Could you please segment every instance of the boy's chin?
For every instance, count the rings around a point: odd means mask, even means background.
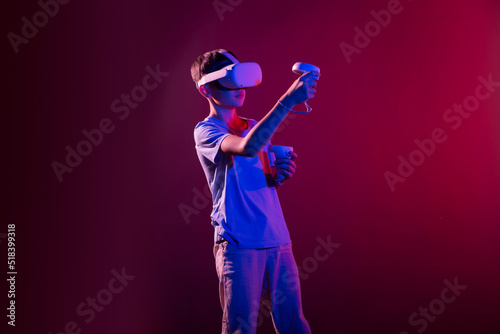
[[[235,103],[239,105],[240,106],[242,106],[243,105],[245,101],[245,97],[241,98],[236,98],[234,102]]]
[[[238,108],[239,107],[243,106],[244,102],[244,100],[237,100],[235,101],[231,103],[230,102],[230,107]]]
[[[225,103],[218,104],[219,106],[220,107],[228,109],[237,108],[241,107],[244,103],[244,100],[235,100],[233,101],[232,101]]]

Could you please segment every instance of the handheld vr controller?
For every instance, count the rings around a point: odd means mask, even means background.
[[[297,62],[293,65],[292,70],[296,75],[301,75],[308,72],[314,71],[318,72],[318,75],[320,75],[320,68],[314,65],[306,63],[301,62]],[[308,113],[312,111],[312,107],[310,107],[306,101],[304,104],[305,105],[307,110],[305,111],[295,111],[293,112],[300,113]]]
[[[268,152],[274,153],[275,155],[275,159],[290,158],[293,156],[289,153],[293,151],[293,147],[288,146],[274,145],[269,145],[268,150]],[[277,175],[276,181],[280,182],[284,180],[284,176],[283,175],[279,175],[278,177]]]

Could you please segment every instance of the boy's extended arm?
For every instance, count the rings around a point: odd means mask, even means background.
[[[225,138],[221,144],[221,150],[226,153],[231,153],[229,154],[254,157],[264,146],[270,139],[281,123],[287,116],[288,112],[284,107],[277,103],[269,113],[258,123],[253,127],[246,137],[243,138],[235,135],[230,135]]]
[[[227,136],[221,143],[221,150],[225,153],[254,157],[263,147],[269,141],[289,112],[286,108],[291,109],[297,104],[301,103],[314,96],[317,76],[317,72],[308,72],[299,77],[290,87],[286,93],[282,96],[280,100],[283,105],[277,103],[266,116],[256,124],[244,138],[234,135]]]

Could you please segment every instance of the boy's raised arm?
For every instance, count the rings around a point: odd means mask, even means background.
[[[316,81],[319,74],[316,72],[307,72],[294,81],[294,82],[287,91],[280,99],[281,104],[277,103],[251,130],[245,138],[234,135],[230,135],[225,138],[221,144],[221,150],[225,153],[252,157],[256,155],[271,138],[287,115],[294,106],[303,102],[313,97],[316,90]]]

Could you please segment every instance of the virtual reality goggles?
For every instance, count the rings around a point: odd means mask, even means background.
[[[240,63],[234,56],[227,52],[219,52],[234,63],[221,69],[205,75],[196,83],[197,88],[205,84],[216,81],[223,87],[229,89],[239,89],[257,86],[262,82],[262,72],[260,66],[254,62],[246,62]]]

